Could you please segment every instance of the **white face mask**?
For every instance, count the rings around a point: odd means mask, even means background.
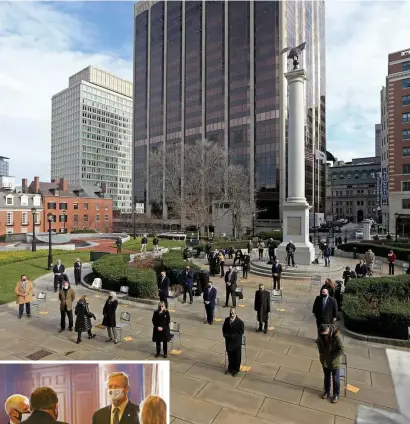
[[[68,285],[64,285],[63,288],[67,290],[69,287]]]
[[[28,420],[31,415],[31,413],[25,413],[23,414],[22,415],[21,422],[26,421]]]
[[[122,398],[123,394],[123,389],[109,389],[108,391],[108,395],[111,399],[112,401],[116,401]]]

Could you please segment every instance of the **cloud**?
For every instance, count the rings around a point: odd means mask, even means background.
[[[340,160],[349,160],[355,157],[374,155],[374,125],[380,122],[380,91],[386,80],[388,53],[410,48],[410,28],[408,18],[410,14],[410,1],[356,1],[326,0],[327,88],[326,96],[327,106],[326,114],[327,128],[327,148]]]
[[[38,175],[44,180],[50,179],[51,124],[51,96],[68,87],[68,77],[90,65],[94,65],[119,76],[132,80],[132,62],[123,59],[112,53],[105,53],[103,46],[98,46],[98,28],[68,14],[59,9],[58,3],[12,3],[0,2],[0,155],[10,157],[11,172],[17,179],[17,183],[24,177],[30,179]],[[84,53],[90,51],[99,51],[103,53]]]

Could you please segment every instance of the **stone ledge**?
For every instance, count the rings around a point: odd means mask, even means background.
[[[350,330],[343,326],[342,332],[348,336],[355,339],[369,342],[373,343],[377,343],[402,347],[410,347],[410,341],[406,340],[385,338],[378,336],[370,336],[354,332]]]

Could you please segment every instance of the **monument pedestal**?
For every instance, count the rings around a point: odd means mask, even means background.
[[[280,262],[284,264],[287,256],[286,249],[287,244],[292,241],[296,248],[294,256],[296,265],[311,265],[315,258],[315,249],[313,245],[309,240],[309,212],[310,206],[306,201],[302,202],[291,202],[287,201],[283,206],[283,241],[277,248],[276,254]]]

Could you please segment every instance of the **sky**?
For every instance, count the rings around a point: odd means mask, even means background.
[[[10,157],[10,172],[19,184],[22,178],[31,179],[38,175],[44,182],[50,179],[51,96],[68,87],[68,78],[85,67],[92,65],[132,81],[133,2],[40,2],[0,1],[0,156]],[[360,1],[326,0],[327,94],[327,149],[339,159],[347,161],[353,158],[374,155],[374,125],[380,122],[380,90],[385,83],[388,53],[410,48],[410,1]]]

